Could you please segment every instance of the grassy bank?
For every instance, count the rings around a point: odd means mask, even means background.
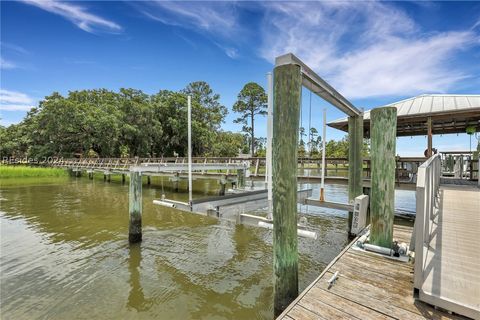
[[[31,178],[54,177],[64,177],[68,176],[68,172],[66,170],[58,168],[31,167],[27,166],[14,166],[0,165],[0,179],[7,178]]]

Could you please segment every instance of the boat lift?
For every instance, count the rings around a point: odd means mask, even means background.
[[[189,190],[188,202],[167,199],[163,194],[161,200],[153,200],[154,204],[177,209],[183,211],[227,220],[242,224],[273,229],[272,206],[272,148],[273,126],[273,84],[272,73],[267,73],[268,86],[267,103],[267,149],[266,162],[265,189],[255,190],[246,190],[242,184],[237,184],[237,189],[229,190],[228,195],[196,199],[192,199],[192,171],[217,170],[237,170],[239,180],[249,176],[249,162],[224,164],[216,163],[202,164],[192,163],[191,136],[191,96],[187,98],[188,131],[188,163],[176,164],[166,163],[162,164],[154,163],[146,163],[131,169],[152,174],[170,172],[176,172],[188,170]],[[322,170],[321,200],[311,199],[312,189],[299,190],[297,196],[297,203],[363,213],[356,231],[360,232],[365,226],[365,215],[368,204],[368,196],[363,196],[356,206],[352,204],[345,204],[325,201],[323,193],[325,170]],[[304,225],[298,224],[297,235],[317,239],[317,232],[306,230]],[[266,208],[267,213],[266,217],[249,213]]]

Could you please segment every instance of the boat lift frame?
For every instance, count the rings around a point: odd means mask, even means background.
[[[251,224],[271,229],[273,222],[272,212],[273,204],[272,150],[273,132],[273,77],[271,71],[267,75],[267,147],[265,180],[266,190],[248,191],[237,191],[233,194],[220,197],[212,197],[196,200],[192,199],[192,171],[203,170],[226,170],[233,169],[247,174],[249,166],[247,162],[240,164],[192,164],[191,157],[191,97],[187,96],[188,132],[188,164],[169,164],[147,163],[130,168],[132,172],[143,172],[151,174],[169,172],[176,172],[188,170],[189,190],[189,202],[181,202],[167,199],[153,200],[157,204],[221,219],[226,208],[242,204],[252,209],[267,208],[267,217],[249,215],[244,212],[238,214],[237,222]],[[290,53],[276,58],[275,65],[277,67],[282,65],[293,64],[300,66],[302,77],[302,85],[310,90],[348,115],[357,117],[363,115],[362,111],[358,109],[294,55]],[[312,193],[311,189],[297,191],[298,202],[310,205],[352,211],[353,203],[345,204],[324,201],[323,193],[325,168],[322,167],[322,187],[320,200],[310,199]],[[304,230],[299,229],[297,233],[302,234]],[[325,149],[322,156],[325,157]],[[321,163],[324,167],[324,159]],[[316,233],[313,237],[316,238]]]

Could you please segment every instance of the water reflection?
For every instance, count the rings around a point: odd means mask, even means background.
[[[150,309],[153,303],[152,299],[146,299],[141,284],[140,268],[142,257],[142,251],[141,244],[130,244],[129,247],[128,270],[130,275],[129,278],[130,289],[127,302],[127,307],[135,309],[139,312],[146,311]]]
[[[1,185],[0,190],[1,259],[0,266],[2,271],[0,275],[2,298],[0,302],[0,319],[30,319],[34,318],[57,319],[195,319],[204,318],[227,319],[271,319],[273,295],[272,234],[269,230],[235,224],[153,205],[151,200],[158,199],[164,191],[168,198],[185,201],[188,194],[174,192],[160,186],[157,180],[152,179],[152,186],[143,188],[143,219],[144,241],[140,244],[128,246],[128,185],[122,185],[120,181],[105,184],[102,180],[72,179],[46,184]],[[317,240],[298,238],[300,288],[305,288],[339,252],[347,244],[345,212],[300,205],[298,210],[308,216],[307,226],[320,234]],[[219,185],[214,181],[196,180],[197,197],[216,193]],[[329,200],[346,202],[346,186],[327,186],[326,193]],[[410,195],[402,193],[400,203],[406,206],[413,202]],[[304,187],[313,187],[313,197],[319,197],[318,185],[305,184]]]

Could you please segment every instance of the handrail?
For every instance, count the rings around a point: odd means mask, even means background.
[[[2,165],[13,165],[22,164],[59,167],[89,170],[106,171],[125,171],[132,166],[139,165],[143,163],[185,163],[184,157],[140,158],[65,158],[51,157],[42,159],[18,158],[3,158],[0,163]],[[266,166],[266,159],[262,157],[245,158],[241,157],[192,157],[192,163],[201,163],[206,165],[209,163],[241,163],[248,161],[252,167],[252,177],[263,177]],[[402,181],[415,181],[417,168],[422,162],[422,158],[405,158],[397,157],[396,179],[398,182]],[[348,158],[326,158],[326,163],[328,171],[334,172],[333,176],[342,176],[348,169]],[[304,157],[299,157],[298,161],[299,169],[305,169],[321,170],[321,159]],[[364,157],[362,170],[365,177],[369,178],[371,174],[371,160]],[[307,172],[307,176],[315,177],[315,173]],[[333,175],[327,173],[330,178]],[[227,171],[227,175],[231,172]]]
[[[416,216],[414,228],[414,240],[410,249],[415,251],[414,278],[414,288],[421,289],[424,279],[425,260],[431,238],[432,223],[438,211],[438,199],[441,171],[441,160],[440,153],[431,157],[418,168],[417,182],[416,187]]]

